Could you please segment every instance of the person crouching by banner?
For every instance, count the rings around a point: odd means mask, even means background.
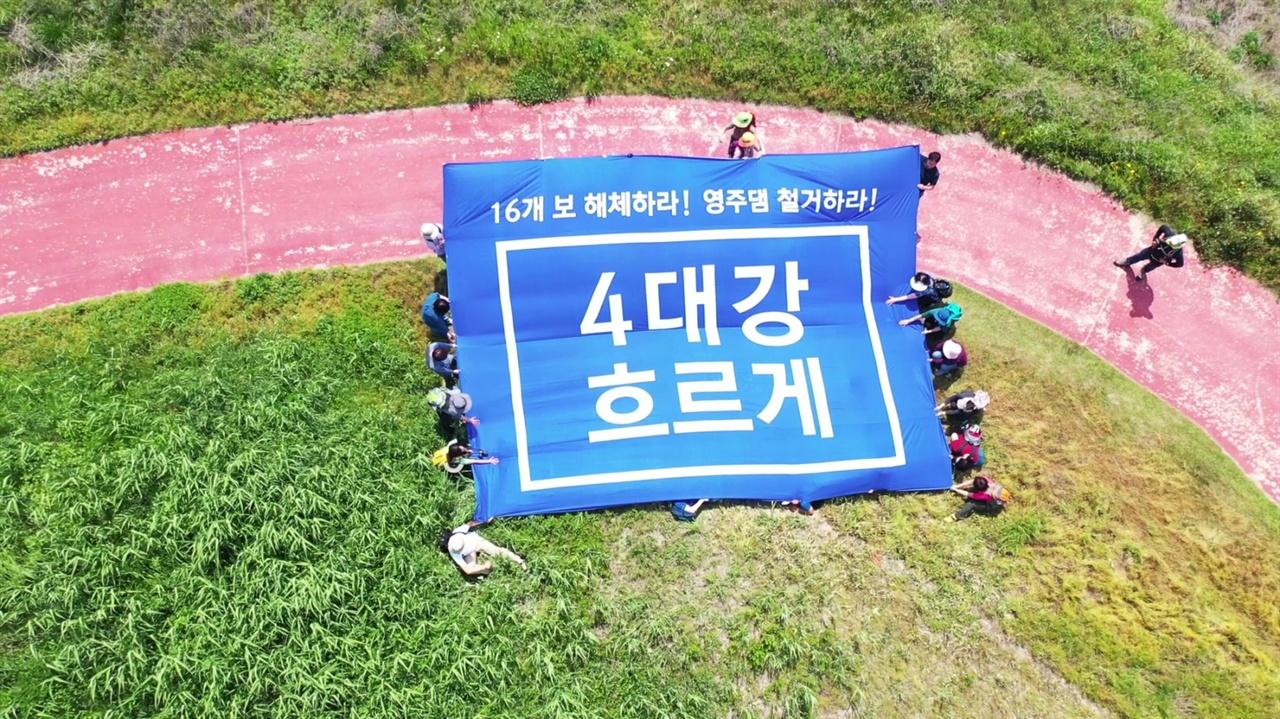
[[[942,305],[923,311],[917,315],[899,322],[900,326],[906,326],[918,321],[923,325],[925,334],[945,332],[956,326],[963,316],[963,309],[957,304],[951,303]]]
[[[711,500],[707,499],[700,499],[696,501],[677,501],[673,503],[671,512],[674,518],[678,521],[687,522],[694,522],[698,513],[703,506]]]
[[[949,437],[949,447],[953,463],[953,469],[958,472],[965,472],[983,466],[985,462],[985,454],[982,447],[983,441],[983,434],[980,425],[972,424],[967,426],[960,432],[953,433]]]
[[[479,555],[484,554],[492,557],[501,556],[527,569],[525,560],[512,551],[496,545],[482,537],[474,528],[484,523],[474,520],[455,528],[442,539],[441,548],[447,552],[462,573],[468,577],[482,577],[487,575],[493,570],[490,562],[479,563]]]
[[[946,423],[962,426],[981,422],[985,408],[989,405],[991,399],[989,394],[982,390],[967,390],[952,395],[935,407],[936,415]]]
[[[951,522],[963,520],[975,512],[988,516],[996,516],[1006,507],[1012,496],[1008,489],[984,476],[980,476],[966,482],[953,485],[950,489],[966,499],[964,505],[945,521]]]
[[[456,385],[460,376],[460,371],[457,367],[456,349],[455,345],[443,342],[433,342],[428,345],[426,360],[427,366],[443,378],[448,389]]]
[[[930,352],[930,359],[933,375],[939,377],[963,369],[967,364],[969,360],[966,349],[956,340],[948,339],[937,348]]]
[[[1184,266],[1183,248],[1188,240],[1187,235],[1175,233],[1169,225],[1161,225],[1153,237],[1150,246],[1123,260],[1114,261],[1113,265],[1126,269],[1138,262],[1143,261],[1147,263],[1139,269],[1135,275],[1135,280],[1140,281],[1144,280],[1147,273],[1163,265],[1175,268]]]
[[[737,159],[751,159],[765,154],[762,146],[758,144],[757,136],[749,132],[743,134],[739,140],[737,146]]]
[[[447,388],[436,387],[428,392],[426,398],[428,403],[437,413],[445,430],[451,434],[458,426],[460,422],[474,425],[480,425],[480,419],[469,416],[473,402],[471,396],[456,388]]]
[[[487,451],[474,449],[467,444],[454,439],[450,441],[446,446],[435,452],[432,458],[433,464],[451,474],[461,474],[468,466],[490,464],[496,465],[500,463],[500,458],[491,456]]]
[[[919,272],[914,275],[909,284],[912,292],[906,295],[889,297],[885,304],[891,305],[916,299],[920,310],[927,311],[943,305],[946,299],[953,295],[953,288],[948,281],[934,278],[927,273]]]
[[[732,159],[736,156],[740,141],[744,134],[751,133],[755,142],[759,145],[759,136],[756,124],[756,118],[753,113],[744,111],[735,115],[730,125],[724,129],[723,137],[728,140],[728,157]]]
[[[453,329],[451,313],[451,303],[449,298],[437,292],[433,292],[426,297],[421,309],[421,320],[428,329],[433,340],[452,342],[456,341],[456,335]]]

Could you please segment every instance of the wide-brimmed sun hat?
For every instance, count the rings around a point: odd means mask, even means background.
[[[447,545],[449,552],[456,554],[460,554],[465,547],[465,535],[461,533],[455,533],[449,537]]]
[[[910,282],[911,289],[916,292],[923,292],[929,289],[933,283],[933,278],[929,274],[922,272],[918,272],[913,277]]]
[[[742,135],[738,141],[739,146],[748,147],[755,145],[756,138],[753,133],[747,132]]]
[[[954,360],[958,358],[963,351],[962,345],[954,340],[948,340],[943,343],[942,352],[945,358]]]
[[[732,120],[733,125],[740,128],[746,128],[750,126],[754,120],[754,115],[749,112],[740,112]]]
[[[465,414],[469,413],[472,407],[472,399],[469,394],[458,391],[450,393],[447,400],[450,406],[459,414]]]
[[[421,232],[424,239],[432,240],[432,241],[440,239],[443,233],[440,224],[427,222],[423,224],[421,228]]]

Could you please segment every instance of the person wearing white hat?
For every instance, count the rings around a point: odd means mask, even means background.
[[[1150,271],[1163,265],[1175,268],[1184,266],[1183,248],[1188,241],[1186,234],[1176,233],[1169,225],[1160,225],[1148,247],[1127,258],[1112,262],[1116,266],[1127,270],[1130,266],[1138,262],[1146,261],[1133,278],[1138,281],[1142,281]]]
[[[960,369],[967,365],[969,360],[966,349],[957,341],[953,339],[948,339],[930,353],[930,361],[935,376],[943,375]]]
[[[492,566],[490,562],[479,563],[479,555],[501,556],[528,569],[525,560],[512,551],[496,545],[482,537],[474,528],[484,523],[474,520],[453,529],[445,542],[445,547],[451,558],[463,573],[469,576],[483,576],[491,572]]]
[[[953,291],[951,284],[946,280],[936,279],[924,272],[917,272],[908,283],[912,293],[900,296],[890,296],[885,304],[891,305],[916,299],[921,310],[925,311],[942,305],[952,295]]]
[[[423,224],[421,228],[421,232],[424,243],[443,261],[445,260],[445,238],[442,226],[437,223],[428,222]]]
[[[983,412],[991,400],[989,393],[982,390],[967,390],[955,394],[947,398],[935,408],[937,416],[945,419],[949,422],[954,422],[964,425],[980,420]]]

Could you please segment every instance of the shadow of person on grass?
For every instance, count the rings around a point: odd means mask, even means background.
[[[1127,287],[1126,295],[1131,304],[1130,317],[1152,319],[1154,318],[1151,309],[1154,298],[1154,293],[1149,283],[1150,279],[1138,280],[1132,268],[1125,268]]]

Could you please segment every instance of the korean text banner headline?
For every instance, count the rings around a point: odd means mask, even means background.
[[[449,270],[462,388],[474,398],[475,445],[502,459],[500,464],[475,466],[479,519],[681,499],[814,500],[855,493],[946,488],[951,483],[950,462],[934,408],[933,388],[920,328],[897,325],[915,311],[914,303],[886,306],[889,294],[905,294],[915,266],[919,149],[910,147],[875,152],[768,157],[743,161],[665,157],[615,157],[446,165],[444,189]]]

